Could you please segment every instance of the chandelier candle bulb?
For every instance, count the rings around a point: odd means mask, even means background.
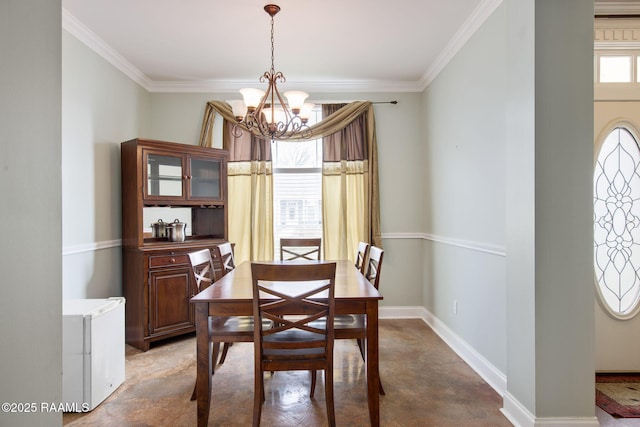
[[[262,100],[265,94],[265,92],[259,89],[251,88],[246,88],[239,90],[244,99],[244,103],[249,112],[253,112],[258,106]]]
[[[315,106],[315,104],[311,103],[304,103],[302,107],[301,111],[299,115],[304,125],[308,122],[308,121]]]
[[[232,101],[228,101],[228,103],[232,108],[233,114],[236,119],[236,120],[241,121],[243,118],[245,114],[247,108],[244,101],[242,100],[230,100]]]
[[[300,112],[308,95],[307,93],[300,91],[288,91],[284,93],[284,95],[288,101],[289,106],[291,110],[294,115],[298,115]]]

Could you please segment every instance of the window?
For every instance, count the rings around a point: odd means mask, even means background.
[[[322,139],[296,142],[286,141],[274,141],[272,148],[274,191],[274,254],[280,254],[279,242],[281,237],[322,237]],[[309,126],[321,120],[321,108],[316,108],[309,121]]]
[[[595,69],[596,83],[601,84],[617,84],[634,85],[640,82],[639,63],[640,65],[640,52],[636,51],[623,51],[601,50],[596,50],[595,57]]]
[[[633,59],[631,55],[626,55],[622,56],[616,55],[604,55],[600,57],[600,77],[599,81],[602,83],[628,83],[632,82],[632,69]]]
[[[616,318],[629,318],[637,314],[640,295],[640,149],[635,135],[627,126],[618,126],[608,133],[600,147],[594,171],[594,267],[600,303]]]

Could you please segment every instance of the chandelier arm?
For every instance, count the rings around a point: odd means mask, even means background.
[[[234,138],[240,138],[243,134],[242,124],[240,123],[235,123],[233,127],[232,128],[231,133]]]
[[[280,79],[281,83],[284,83],[286,80],[284,76],[281,72],[277,72],[275,77],[272,89],[275,93],[277,96],[278,100],[280,104],[283,108],[286,119],[287,122],[291,119],[292,115],[288,108],[286,107],[287,103],[283,100],[282,96],[277,88],[276,83],[276,79]]]

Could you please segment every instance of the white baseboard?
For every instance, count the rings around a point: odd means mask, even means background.
[[[600,427],[597,417],[559,417],[554,418],[550,417],[536,417],[515,399],[508,391],[503,397],[503,407],[501,411],[506,418],[516,427]]]
[[[442,322],[429,311],[423,308],[424,317],[423,319],[449,346],[459,356],[502,397],[506,391],[506,375],[499,370],[465,341],[451,330],[446,324]]]
[[[390,319],[417,318],[421,319],[460,357],[503,398],[503,406],[500,410],[507,419],[516,427],[599,427],[599,423],[596,417],[579,417],[537,418],[525,407],[507,391],[507,376],[499,370],[445,324],[423,307],[414,306],[412,307],[380,307],[378,316],[382,319]]]
[[[503,396],[503,407],[500,409],[503,414],[514,426],[521,427],[530,427],[535,425],[535,417],[516,399],[507,391]]]

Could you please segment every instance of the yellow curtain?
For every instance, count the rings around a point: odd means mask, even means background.
[[[235,243],[234,254],[236,263],[248,260],[270,260],[274,259],[273,224],[273,194],[272,190],[273,186],[271,162],[257,161],[246,161],[242,162],[228,162],[228,193],[227,197],[228,219],[228,240]]]
[[[355,252],[360,241],[370,241],[369,232],[369,223],[367,211],[369,197],[368,186],[368,166],[366,161],[342,161],[336,162],[324,163],[322,180],[323,186],[323,231],[324,253],[325,259],[349,259],[355,262]]]
[[[328,221],[325,225],[323,238],[325,259],[353,259],[359,241],[366,241],[382,248],[380,225],[377,147],[373,106],[369,101],[357,101],[342,106],[310,129],[315,138],[327,137],[343,130],[359,118],[362,122],[366,158],[354,160],[342,159],[323,166],[323,222]],[[222,101],[211,101],[206,104],[200,138],[200,146],[212,146],[212,137],[215,114],[221,114],[226,124],[223,133],[223,146],[230,151],[229,174],[228,178],[229,192],[228,196],[229,240],[236,243],[236,261],[273,259],[273,185],[269,142],[252,138],[235,138],[230,130],[237,123],[229,105]]]

